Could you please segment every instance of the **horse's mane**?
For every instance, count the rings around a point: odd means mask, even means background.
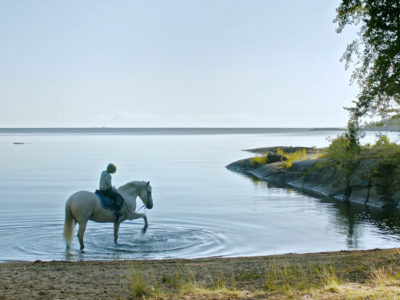
[[[119,190],[123,191],[128,192],[132,190],[132,188],[135,188],[137,192],[138,188],[143,188],[148,183],[145,181],[131,181],[119,187],[118,190]]]

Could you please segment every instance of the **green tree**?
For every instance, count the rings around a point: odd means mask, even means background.
[[[354,107],[348,109],[357,117],[374,116],[387,117],[400,114],[400,0],[342,0],[336,11],[337,32],[341,33],[344,28],[349,25],[358,26],[358,38],[348,45],[342,59],[345,63],[346,69],[353,65],[352,82],[356,81],[360,87],[360,91],[354,103]]]

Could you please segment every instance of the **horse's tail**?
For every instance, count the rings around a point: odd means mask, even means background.
[[[72,214],[71,209],[71,199],[68,199],[67,203],[66,201],[65,211],[64,235],[64,237],[66,244],[67,249],[69,249],[71,244],[74,230],[75,224],[75,220]]]

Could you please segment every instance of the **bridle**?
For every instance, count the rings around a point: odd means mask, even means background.
[[[144,213],[146,213],[145,210],[146,208],[146,204],[144,204],[138,209],[134,212],[132,212],[126,203],[126,200],[124,203],[125,208],[130,214],[134,214],[138,212],[143,208],[144,208]],[[148,187],[146,187],[147,197],[148,200],[151,195],[151,191],[148,190]]]

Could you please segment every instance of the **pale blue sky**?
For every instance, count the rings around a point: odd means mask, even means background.
[[[348,116],[342,106],[349,106],[356,93],[356,87],[349,87],[349,74],[339,60],[353,33],[336,34],[333,20],[339,1],[303,0],[280,1],[264,0],[180,0],[106,1],[2,0],[0,4],[0,127],[74,127],[85,126],[136,127],[212,126],[257,127],[308,127],[345,126]]]

